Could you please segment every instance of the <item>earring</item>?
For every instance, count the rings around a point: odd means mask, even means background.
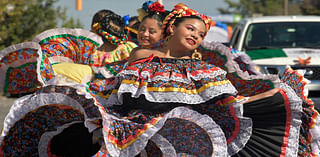
[[[192,59],[202,60],[202,54],[201,53],[197,51],[197,50],[196,48],[192,54]]]
[[[168,45],[168,41],[171,39],[172,35],[168,35],[165,39],[164,44],[167,45]]]

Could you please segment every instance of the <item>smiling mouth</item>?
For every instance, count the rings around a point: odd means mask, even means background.
[[[194,45],[197,43],[193,40],[188,38],[187,40],[186,38],[187,43],[188,43],[193,46]]]
[[[149,40],[147,39],[140,39],[140,42],[149,42]]]

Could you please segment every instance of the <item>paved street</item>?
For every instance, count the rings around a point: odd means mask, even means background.
[[[16,98],[9,98],[2,96],[0,96],[0,127],[2,131],[3,126],[3,122],[11,106]]]

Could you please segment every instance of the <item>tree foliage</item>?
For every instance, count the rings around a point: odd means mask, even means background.
[[[54,4],[59,0],[1,0],[0,3],[0,50],[11,45],[27,41],[31,41],[34,36],[44,31],[53,28],[62,27],[75,28],[73,27],[81,28],[83,27],[78,19],[77,21],[71,18],[68,19],[66,15],[66,8],[56,7]],[[57,26],[60,21],[61,26]]]
[[[320,5],[319,1],[317,4],[315,1],[311,0],[304,0],[304,2],[302,6],[301,7],[302,13],[305,15],[320,15]]]
[[[241,17],[251,17],[257,15],[269,16],[276,15],[284,15],[284,0],[238,0],[236,3],[235,0],[225,0],[228,6],[227,9],[221,8],[217,10],[222,14],[239,14],[243,16]],[[295,0],[288,0],[288,15],[297,15],[301,14],[300,3],[302,2]]]

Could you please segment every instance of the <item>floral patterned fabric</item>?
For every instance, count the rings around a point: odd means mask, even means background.
[[[89,65],[93,69],[96,74],[104,77],[108,77],[114,75],[119,72],[118,67],[122,66],[121,61],[128,58],[132,49],[137,46],[132,42],[128,42],[124,44],[118,46],[118,48],[111,52],[107,52],[99,51],[98,49],[103,43],[100,37],[97,35],[88,31],[79,29],[53,29],[44,32],[40,34],[35,37],[34,41],[40,43],[42,50],[43,51],[39,52],[38,65],[37,73],[40,81],[43,85],[48,84],[48,81],[52,79],[56,76],[52,68],[52,64],[65,63],[73,63]],[[121,64],[115,64],[119,62]]]
[[[32,41],[38,42],[41,46],[42,51],[39,54],[38,63],[37,61],[38,67],[37,72],[39,80],[45,86],[51,78],[52,79],[55,75],[52,69],[51,65],[64,62],[71,63],[83,64],[87,65],[91,65],[94,63],[90,60],[96,52],[98,47],[103,43],[100,37],[93,33],[86,30],[78,29],[69,29],[62,28],[58,29],[52,29],[44,32],[36,36]]]
[[[36,63],[38,55],[37,53],[41,50],[39,44],[32,42],[27,42],[23,43],[17,44],[4,49],[0,53],[0,91],[4,93],[15,94],[26,94],[31,93],[35,91],[39,88],[40,84],[37,80],[36,69]]]

